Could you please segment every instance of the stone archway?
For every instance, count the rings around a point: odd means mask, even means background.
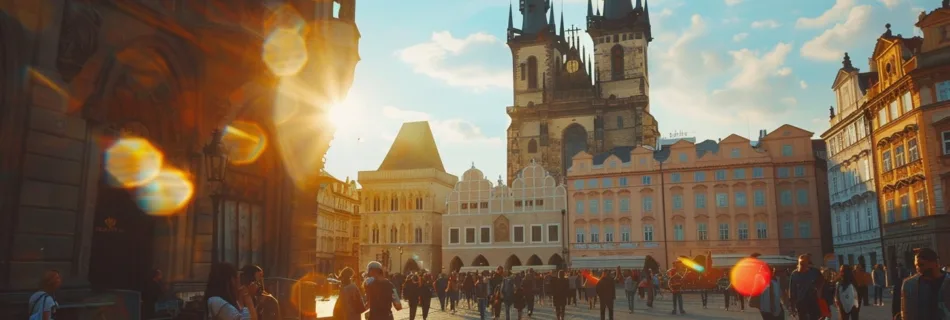
[[[532,255],[527,261],[526,265],[529,266],[538,266],[543,265],[543,263],[541,259],[536,255]]]
[[[577,123],[573,123],[563,130],[562,137],[563,148],[561,148],[562,152],[562,174],[566,176],[567,170],[571,167],[572,159],[577,153],[588,150],[588,132],[584,127]]]
[[[457,256],[450,261],[449,268],[449,272],[458,272],[464,265],[461,259]]]
[[[515,255],[510,255],[507,259],[504,266],[506,271],[507,270],[511,270],[513,266],[514,267],[517,266],[521,266],[522,264],[521,260]]]
[[[473,259],[471,266],[482,266],[480,267],[488,266],[490,265],[488,260],[482,255],[478,255],[477,257]]]
[[[552,265],[560,269],[560,268],[564,268],[566,267],[564,259],[558,254],[554,253],[548,260],[548,265]]]

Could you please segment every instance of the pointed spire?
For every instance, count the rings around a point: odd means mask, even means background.
[[[552,32],[556,31],[556,27],[554,10],[553,6],[550,6],[549,17],[549,23],[551,26],[551,30]]]
[[[596,14],[594,15],[598,16],[601,16],[601,13],[599,5],[596,9]]]
[[[594,14],[593,5],[592,0],[588,0],[588,7],[587,14],[588,18],[592,17]]]
[[[514,28],[513,25],[513,8],[511,2],[509,4],[508,27],[508,30],[510,30]]]
[[[642,4],[642,0],[636,0],[635,10],[636,9],[641,9],[643,8]]]
[[[565,35],[565,28],[564,17],[563,0],[562,1],[562,10],[560,16],[560,28],[559,32],[562,37],[566,36]]]

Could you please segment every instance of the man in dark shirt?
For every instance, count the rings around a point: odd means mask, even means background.
[[[928,248],[916,249],[915,262],[916,274],[909,277],[904,281],[900,291],[901,319],[906,320],[947,320],[947,299],[950,299],[950,281],[947,274],[939,269],[939,260],[935,251]]]
[[[798,268],[791,273],[790,280],[789,293],[791,302],[790,309],[798,315],[798,319],[803,320],[818,320],[821,316],[818,301],[819,294],[823,285],[823,278],[819,270],[813,267],[810,254],[799,255],[798,264]]]
[[[608,319],[613,320],[614,303],[616,292],[616,288],[614,278],[610,275],[610,271],[604,270],[596,285],[596,293],[600,300],[600,318],[603,320]]]
[[[448,278],[443,272],[435,282],[435,289],[439,299],[441,311],[445,312],[446,292],[448,282]]]
[[[402,309],[401,303],[397,295],[397,291],[391,282],[385,276],[381,263],[372,260],[367,266],[367,278],[364,285],[369,307],[369,315],[365,318],[368,320],[393,320],[392,307],[398,311]]]

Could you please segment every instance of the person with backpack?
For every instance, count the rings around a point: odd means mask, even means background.
[[[848,319],[853,320],[858,320],[861,305],[853,268],[843,264],[839,269],[839,275],[838,280],[835,286],[835,305],[837,308],[840,319],[844,320]]]
[[[367,276],[364,282],[364,286],[369,313],[366,317],[367,320],[393,320],[394,316],[392,310],[394,308],[398,311],[402,309],[402,305],[397,294],[397,290],[391,282],[385,276],[381,262],[371,261],[367,266]]]
[[[516,282],[513,276],[509,272],[501,271],[503,272],[502,276],[504,277],[501,285],[502,293],[502,297],[504,305],[505,315],[506,320],[510,320],[511,307],[514,301],[515,297]]]
[[[62,280],[60,273],[56,270],[49,270],[44,275],[40,283],[40,290],[33,294],[29,299],[30,320],[53,320],[58,306],[54,296],[61,286]]]
[[[333,315],[333,320],[360,320],[361,315],[367,308],[359,289],[352,279],[355,273],[351,268],[347,267],[341,271],[339,276],[340,284],[340,290],[338,298],[334,306]]]

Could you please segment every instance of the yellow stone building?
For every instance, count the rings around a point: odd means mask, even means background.
[[[359,268],[359,248],[360,202],[359,191],[356,182],[347,178],[344,182],[325,172],[323,173],[328,179],[321,185],[317,198],[318,207],[317,218],[316,248],[314,265],[317,272],[325,274],[339,271],[344,267]]]
[[[565,267],[564,225],[566,221],[566,191],[564,185],[559,183],[539,165],[533,162],[522,170],[509,189],[501,179],[494,185],[474,166],[465,172],[461,181],[457,184],[447,200],[447,211],[443,218],[443,265],[454,271],[494,270],[498,265],[516,271],[532,268],[538,271]]]
[[[378,260],[394,272],[418,270],[422,268],[433,271],[441,270],[442,214],[446,212],[446,198],[459,180],[456,176],[446,173],[428,121],[403,123],[388,153],[377,171],[359,171],[357,180],[361,186],[362,220],[362,239],[360,251],[360,271],[370,261]],[[389,258],[386,262],[382,260],[384,250],[389,250]]]
[[[638,1],[635,8],[629,0],[604,0],[604,13],[594,11],[592,4],[588,3],[587,32],[595,44],[591,55],[579,46],[579,28],[565,29],[562,12],[560,29],[555,22],[554,13],[547,0],[525,0],[520,2],[519,9],[523,17],[521,28],[514,28],[513,14],[510,9],[508,24],[508,45],[512,51],[513,83],[513,105],[506,108],[512,124],[508,127],[508,183],[512,182],[522,168],[527,167],[532,160],[537,161],[558,181],[562,181],[572,156],[579,152],[600,153],[618,146],[655,145],[659,136],[658,125],[649,108],[649,81],[647,63],[647,48],[652,36],[647,3]]]
[[[871,67],[879,73],[878,80],[870,87],[866,106],[872,125],[872,143],[876,161],[875,170],[883,230],[883,245],[888,265],[901,263],[905,266],[913,266],[913,248],[931,247],[943,256],[950,256],[950,249],[945,244],[950,242],[950,219],[947,215],[948,186],[950,182],[950,120],[950,61],[944,53],[950,45],[950,40],[944,32],[950,25],[950,7],[944,6],[928,13],[922,12],[916,25],[923,31],[924,37],[905,38],[893,35],[888,24],[886,33],[878,38],[871,59]]]

